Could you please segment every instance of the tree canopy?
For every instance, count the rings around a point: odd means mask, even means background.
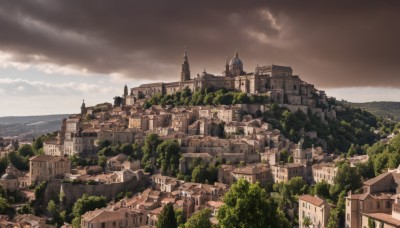
[[[173,207],[171,203],[169,203],[165,205],[158,218],[157,225],[156,227],[159,228],[177,228],[177,221],[175,215],[175,213]]]
[[[185,224],[185,228],[211,228],[212,226],[212,224],[210,220],[211,214],[212,213],[211,209],[207,208],[205,209],[203,209],[193,214],[188,220]]]
[[[161,173],[164,175],[169,175],[176,176],[179,171],[180,148],[180,146],[177,141],[173,140],[167,140],[158,145],[156,151],[157,149],[157,163],[160,168],[161,166]]]
[[[271,227],[288,227],[289,225],[287,219],[278,212],[276,207],[271,199],[267,195],[266,191],[260,187],[259,183],[253,184],[249,184],[245,179],[241,179],[230,187],[231,188],[224,197],[224,205],[219,210],[217,216],[220,227],[224,228],[227,227],[254,227],[252,228],[262,227],[266,228]]]

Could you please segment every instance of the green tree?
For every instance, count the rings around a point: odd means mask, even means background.
[[[298,196],[304,194],[308,192],[308,184],[304,181],[302,177],[297,176],[290,179],[287,183],[288,189],[292,195],[296,195]]]
[[[348,162],[345,162],[338,167],[338,170],[336,176],[334,180],[334,185],[331,186],[330,192],[333,197],[337,196],[342,191],[346,192],[350,191],[354,191],[362,187],[362,183],[360,174],[356,172],[356,169],[348,164]]]
[[[185,228],[211,228],[212,226],[211,222],[210,221],[211,213],[212,213],[211,209],[207,208],[199,211],[192,215],[185,224]]]
[[[127,144],[123,144],[121,147],[121,152],[128,156],[132,156],[134,151],[132,144],[125,143]]]
[[[144,154],[142,161],[143,163],[148,164],[150,163],[151,159],[156,157],[156,151],[158,146],[162,141],[157,134],[154,133],[150,133],[152,134],[147,135],[145,139],[144,145],[142,148],[142,150]]]
[[[42,148],[43,148],[43,141],[42,137],[39,137],[35,138],[35,139],[32,146],[34,151],[37,152]]]
[[[133,145],[132,143],[133,153],[133,158],[138,160],[142,160],[143,156],[142,150],[141,149],[138,143],[134,143]]]
[[[177,222],[172,204],[170,203],[169,203],[165,205],[158,218],[157,226],[155,227],[160,228],[177,228]]]
[[[29,204],[25,204],[21,207],[22,208],[18,210],[18,214],[32,214],[34,213],[32,209]]]
[[[8,165],[8,160],[6,156],[2,158],[0,158],[0,173],[4,173]]]
[[[323,198],[328,199],[330,196],[330,184],[329,184],[324,180],[320,182],[317,182],[313,188],[313,194],[316,195],[323,197]]]
[[[287,150],[282,150],[280,153],[280,161],[281,161],[285,163],[288,161],[288,157],[289,157]]]
[[[313,224],[311,218],[307,216],[305,218],[304,216],[303,222],[303,226],[308,227],[312,225]]]
[[[339,210],[337,208],[333,208],[335,209],[332,209],[329,215],[328,223],[327,228],[337,228],[341,227],[339,225]]]
[[[27,144],[23,144],[23,145],[19,147],[18,152],[20,156],[26,157],[30,157],[34,155],[35,154],[33,149],[31,145]]]
[[[250,98],[246,95],[248,94],[243,92],[239,94],[236,99],[238,104],[246,104],[250,103]]]
[[[347,157],[351,157],[355,155],[356,154],[356,150],[354,144],[351,144],[351,145],[347,153]]]
[[[111,146],[111,142],[107,140],[100,140],[102,141],[98,141],[97,146],[98,146],[98,150],[102,150],[104,148]]]
[[[224,228],[229,227],[250,227],[254,228],[261,227],[265,228],[272,227],[288,227],[288,221],[281,216],[278,216],[279,214],[276,207],[271,199],[267,195],[266,191],[260,187],[259,183],[253,184],[249,184],[245,179],[241,179],[235,183],[224,197],[224,205],[219,210],[217,216],[220,227]]]
[[[107,205],[106,198],[102,196],[101,197],[97,196],[89,196],[85,194],[75,202],[73,206],[72,213],[75,218],[73,220],[73,226],[77,228],[81,226],[80,225],[81,215],[82,215],[88,211],[90,211],[95,210],[95,209],[104,207]]]
[[[179,170],[180,148],[180,146],[178,142],[174,140],[167,140],[158,145],[156,150],[157,152],[157,163],[160,168],[161,166],[161,173],[164,175],[171,175],[176,176]]]
[[[207,170],[205,166],[205,165],[202,164],[195,167],[192,173],[192,177],[191,181],[197,183],[205,183],[205,182],[207,178]]]
[[[8,153],[8,159],[17,169],[21,170],[25,170],[25,171],[29,170],[29,161],[27,157],[20,156],[17,152],[13,151],[13,152]]]
[[[99,155],[101,156],[98,156],[98,165],[102,167],[104,169],[106,167],[107,163],[107,157],[103,155]]]
[[[178,208],[180,209],[175,210],[175,215],[178,226],[183,225],[185,224],[186,220],[186,216],[184,210],[182,208]]]
[[[6,199],[2,197],[0,197],[0,214],[7,215],[11,217],[12,216],[16,213],[15,212],[14,210]]]
[[[51,200],[48,202],[47,209],[47,210],[53,218],[55,218],[59,216],[59,210],[58,205],[53,201],[55,200]]]

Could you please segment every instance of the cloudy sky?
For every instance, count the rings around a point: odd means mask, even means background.
[[[64,113],[78,112],[83,98],[89,106],[104,101],[112,102],[112,97],[122,94],[124,84],[133,87],[143,83],[159,81],[173,81],[178,79],[184,46],[188,51],[192,75],[202,72],[205,67],[209,73],[221,74],[227,57],[231,58],[237,48],[246,72],[252,72],[257,65],[275,64],[292,66],[294,73],[319,88],[327,91],[328,95],[356,102],[387,100],[400,101],[400,1],[316,1],[249,1],[239,0],[215,1],[153,0],[143,1],[127,0],[111,1],[107,0],[85,1],[72,0],[66,1],[43,0],[15,1],[0,0],[0,116]]]

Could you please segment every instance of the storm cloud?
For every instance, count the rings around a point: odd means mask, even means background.
[[[237,48],[244,63],[245,71],[252,72],[257,65],[277,64],[292,66],[295,73],[300,75],[304,80],[324,88],[377,86],[400,88],[400,45],[400,1],[244,1],[240,0],[218,1],[188,1],[166,0],[130,1],[126,0],[112,1],[107,0],[85,1],[72,0],[68,1],[41,0],[19,1],[10,1],[2,0],[0,7],[0,52],[8,56],[7,61],[34,64],[50,64],[98,74],[120,75],[132,79],[169,81],[178,79],[184,49],[185,45],[189,53],[192,75],[199,73],[205,68],[211,73],[221,73],[227,58],[231,58]]]

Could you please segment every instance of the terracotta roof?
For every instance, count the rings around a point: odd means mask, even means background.
[[[157,215],[160,214],[161,210],[162,212],[163,207],[160,207],[155,209],[151,211],[148,212],[151,214]]]
[[[369,193],[364,193],[366,194],[352,194],[346,197],[346,198],[356,200],[361,199],[365,199],[368,194]]]
[[[362,184],[370,186],[371,185],[375,184],[389,175],[393,175],[391,174],[393,173],[387,172],[385,173],[384,173],[376,177],[372,178],[367,181],[366,181]]]
[[[245,166],[247,167],[238,168],[234,169],[233,173],[242,174],[250,175],[255,174],[262,173],[260,172],[266,171],[269,169],[265,166]]]
[[[303,195],[299,197],[300,200],[310,203],[314,205],[319,206],[323,204],[324,202],[324,200],[317,197],[316,197],[309,195]]]
[[[225,204],[221,201],[208,201],[207,204],[209,206],[217,209],[221,207],[221,206]]]
[[[46,162],[54,160],[56,162],[61,161],[68,160],[67,158],[54,156],[48,155],[41,154],[43,155],[38,155],[30,158],[29,160],[31,161],[42,162]]]
[[[391,214],[379,213],[361,213],[365,216],[370,217],[368,218],[373,218],[375,220],[381,221],[388,224],[392,225],[396,227],[400,227],[400,220],[393,218]]]

